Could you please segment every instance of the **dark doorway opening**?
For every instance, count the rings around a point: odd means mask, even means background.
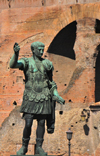
[[[100,33],[100,20],[96,19],[95,28],[95,33]]]
[[[75,60],[75,53],[73,49],[76,38],[76,28],[77,22],[75,21],[71,23],[62,29],[56,36],[51,43],[47,51],[48,53],[52,53],[58,55],[64,56],[72,59]]]
[[[98,54],[97,57],[96,62],[96,66],[95,69],[96,67],[95,72],[95,102],[99,102],[100,100],[100,45],[98,45],[96,49]]]

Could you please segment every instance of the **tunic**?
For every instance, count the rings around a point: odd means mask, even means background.
[[[24,62],[24,68],[22,68],[20,69],[24,71],[25,79],[25,88],[23,96],[23,100],[20,111],[22,113],[40,114],[51,114],[52,112],[52,95],[50,89],[52,90],[52,88],[56,88],[56,84],[54,82],[50,82],[48,74],[50,72],[52,72],[53,68],[52,62],[46,59],[42,59],[41,61],[36,62],[33,57],[29,58],[23,58],[19,60]]]

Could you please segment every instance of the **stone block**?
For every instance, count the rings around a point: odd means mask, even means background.
[[[45,5],[47,6],[58,5],[58,0],[46,0],[45,4],[46,3]]]

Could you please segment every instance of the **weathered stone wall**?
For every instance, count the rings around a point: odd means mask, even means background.
[[[25,1],[21,0],[1,0],[0,3],[0,8],[2,9],[15,8],[19,8],[32,7],[36,7],[47,6],[60,5],[58,6],[62,5],[77,4],[86,4],[91,3],[100,2],[100,0],[23,0]]]
[[[100,113],[95,114],[91,112],[87,123],[83,122],[80,119],[81,112],[83,108],[86,108],[96,101],[97,103],[100,99],[95,100],[95,84],[96,84],[95,77],[99,78],[96,73],[95,68],[100,67],[96,63],[99,53],[99,47],[100,37],[99,33],[96,33],[95,28],[96,19],[100,20],[100,3],[96,1],[78,1],[44,0],[40,1],[36,0],[35,1],[31,0],[16,0],[12,1],[2,0],[0,2],[0,73],[0,123],[1,127],[0,132],[0,156],[7,156],[11,154],[15,154],[18,149],[21,145],[21,140],[24,123],[20,116],[19,112],[19,108],[22,101],[22,97],[24,89],[24,77],[22,72],[17,69],[9,69],[9,61],[13,53],[13,46],[15,42],[19,42],[21,49],[19,58],[23,57],[27,57],[31,56],[31,52],[30,47],[31,43],[38,40],[42,42],[46,45],[45,49],[44,58],[48,58],[53,62],[54,66],[54,73],[53,77],[57,84],[59,93],[65,98],[66,102],[62,108],[58,103],[56,109],[56,118],[55,133],[51,135],[45,134],[44,149],[50,154],[62,155],[62,154],[67,156],[68,152],[67,142],[65,130],[66,132],[70,126],[73,132],[72,147],[72,155],[74,156],[89,155],[94,156],[99,156],[100,143],[99,139],[100,133],[100,125],[99,119]],[[35,153],[34,152],[36,122],[33,126],[33,131],[29,147],[30,149],[29,154]],[[59,110],[63,110],[63,115],[59,114]],[[98,84],[97,91],[98,92],[100,87],[100,84]],[[96,95],[98,98],[100,94],[96,93]]]

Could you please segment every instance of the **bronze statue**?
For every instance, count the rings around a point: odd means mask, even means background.
[[[23,131],[22,146],[18,152],[17,151],[17,155],[24,155],[27,153],[28,149],[28,144],[30,139],[31,131],[31,127],[34,119],[37,119],[38,125],[37,123],[36,138],[36,148],[35,152],[36,154],[47,155],[42,148],[42,146],[45,130],[45,120],[47,123],[47,131],[48,133],[52,133],[54,132],[55,114],[55,101],[60,102],[58,103],[63,104],[65,103],[64,99],[60,96],[59,95],[57,91],[57,87],[56,83],[52,80],[52,76],[53,68],[52,62],[47,59],[43,59],[42,57],[44,50],[45,45],[43,43],[39,42],[35,42],[31,44],[31,50],[33,54],[33,56],[29,58],[21,58],[19,61],[18,59],[20,48],[20,47],[17,42],[14,45],[14,54],[12,57],[10,61],[10,68],[18,68],[24,72],[25,78],[25,89],[23,97],[23,101],[21,107],[20,112],[23,113],[23,119],[25,119],[25,127]]]

